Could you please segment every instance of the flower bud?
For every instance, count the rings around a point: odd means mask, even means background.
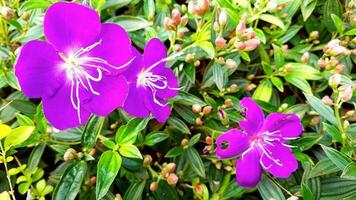
[[[188,21],[188,17],[189,16],[185,15],[181,17],[180,25],[184,27],[185,26],[187,25]]]
[[[73,159],[77,156],[77,153],[75,149],[71,148],[70,148],[65,151],[67,152],[65,152],[63,157],[64,161],[69,161]]]
[[[213,144],[214,141],[212,137],[208,136],[206,136],[205,141],[205,143],[209,145]]]
[[[227,59],[226,61],[226,65],[228,69],[235,69],[237,67],[237,63],[232,59]]]
[[[173,46],[173,50],[176,52],[180,51],[182,48],[180,44],[176,44]]]
[[[277,10],[278,5],[276,1],[275,0],[272,0],[268,1],[268,2],[266,6],[267,10],[270,12],[276,12]]]
[[[317,31],[312,31],[309,36],[311,38],[309,39],[316,40],[319,38],[319,32]]]
[[[183,38],[185,34],[185,29],[183,28],[179,28],[177,31],[177,35],[179,38]]]
[[[200,126],[204,125],[203,124],[203,120],[202,122],[201,118],[197,117],[199,118],[196,118],[195,123],[195,125]]]
[[[351,116],[355,115],[356,111],[354,110],[350,110],[346,112],[345,115],[346,118],[353,117]]]
[[[177,183],[179,178],[178,177],[175,173],[172,173],[168,176],[167,181],[169,185],[175,185]]]
[[[308,62],[310,58],[310,54],[307,52],[306,52],[302,55],[301,60],[302,63],[307,63]]]
[[[200,113],[202,108],[199,104],[195,104],[193,105],[192,106],[192,111],[195,113]]]
[[[30,16],[29,12],[26,11],[22,13],[24,14],[21,15],[21,19],[24,19],[22,20],[27,21],[28,20]]]
[[[144,156],[144,158],[143,162],[144,166],[149,166],[151,164],[152,160],[152,156],[147,154],[147,155]]]
[[[343,124],[343,127],[346,131],[350,126],[350,125],[349,121],[345,120]]]
[[[260,41],[257,39],[251,39],[245,42],[246,47],[242,50],[247,51],[251,51],[257,48],[258,46],[259,44],[260,46]]]
[[[188,54],[187,54],[185,58],[185,62],[189,63],[194,61],[195,57],[195,55],[190,53]]]
[[[162,176],[166,178],[167,177],[168,177],[170,172],[169,171],[168,169],[164,167],[163,169],[162,167],[161,174]]]
[[[172,10],[171,14],[173,22],[177,25],[180,24],[181,20],[181,14],[179,10],[175,8],[175,9]]]
[[[233,104],[232,100],[230,99],[226,99],[224,102],[224,104],[228,107],[232,106]]]
[[[344,102],[351,100],[353,94],[353,90],[352,90],[351,86],[347,85],[343,86],[342,85],[339,89],[340,95],[343,101],[346,101]]]
[[[174,30],[176,27],[175,23],[170,19],[169,18],[165,18],[164,21],[164,27],[168,30]]]
[[[152,182],[150,185],[150,191],[153,192],[157,191],[157,190],[159,186],[157,182]]]
[[[341,80],[341,75],[339,74],[336,74],[332,75],[329,79],[329,85],[333,88],[335,88],[340,84]]]
[[[318,59],[318,65],[322,68],[323,68],[327,66],[327,62],[324,60],[320,59],[319,61]]]
[[[89,155],[94,156],[96,152],[96,150],[97,149],[93,148],[89,151]]]
[[[221,27],[222,25],[222,27],[226,25],[227,21],[227,13],[225,9],[222,9],[219,15],[219,23]]]
[[[237,36],[241,36],[245,30],[246,28],[247,15],[245,13],[241,18],[241,19],[238,25],[237,26],[235,31]]]
[[[188,6],[188,12],[192,14],[192,15],[196,15],[197,13],[197,9],[193,1],[189,1]]]
[[[335,66],[333,73],[341,73],[344,69],[344,65],[343,64],[339,64]]]
[[[194,63],[195,68],[196,67],[200,66],[200,61],[198,60],[197,59]]]
[[[229,87],[231,92],[234,93],[238,91],[238,87],[237,84],[233,84]]]
[[[166,167],[170,173],[173,173],[174,172],[176,168],[176,164],[174,163],[169,163]]]
[[[194,188],[195,192],[200,196],[204,195],[203,194],[203,186],[202,188],[201,184],[197,184]]]
[[[218,22],[216,20],[213,24],[213,30],[216,32],[220,32],[220,26]]]
[[[2,7],[0,7],[0,13],[5,20],[9,20],[13,18],[15,14],[14,13],[12,9],[8,7],[4,6]]]
[[[315,126],[319,124],[320,120],[320,116],[314,116],[309,123],[311,126]]]
[[[244,89],[245,89],[246,92],[251,92],[255,87],[256,89],[256,85],[252,83],[247,85],[246,85]]]
[[[205,12],[206,11],[210,8],[210,4],[209,4],[208,0],[198,0],[197,2],[197,6],[196,8],[198,15],[203,16]]]
[[[97,180],[96,176],[92,176],[94,177],[91,177],[89,181],[90,185],[95,185]]]
[[[333,105],[333,100],[327,95],[322,98],[322,102],[326,105],[330,106]]]
[[[182,138],[181,145],[181,146],[185,147],[189,144],[189,140],[185,138],[183,140]]]
[[[215,46],[216,44],[217,49],[224,49],[226,42],[226,40],[225,39],[221,37],[217,37],[215,41]]]
[[[115,199],[113,200],[123,200],[122,196],[120,196],[122,195],[118,193],[115,195]]]
[[[343,54],[347,54],[348,51],[345,47],[341,46],[337,46],[335,47],[330,49],[330,52],[329,52],[331,56],[337,56]]]
[[[240,41],[236,41],[234,44],[235,47],[239,50],[243,50],[247,47],[246,46],[245,42]]]
[[[212,107],[210,106],[206,106],[203,108],[203,112],[205,116],[206,115],[208,114],[212,111]]]

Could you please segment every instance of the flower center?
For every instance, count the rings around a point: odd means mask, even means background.
[[[102,80],[103,72],[110,73],[112,72],[108,69],[117,70],[127,67],[135,58],[134,56],[130,61],[125,64],[121,66],[115,66],[110,63],[106,60],[101,58],[88,55],[93,49],[101,44],[103,40],[99,40],[99,41],[85,48],[81,48],[75,52],[70,54],[67,56],[61,53],[58,54],[64,60],[63,67],[65,70],[67,77],[71,83],[70,99],[73,107],[77,112],[79,122],[81,123],[81,118],[80,113],[81,103],[79,93],[80,88],[82,88],[93,95],[100,95],[100,93],[96,91],[92,84],[94,82],[99,82]]]

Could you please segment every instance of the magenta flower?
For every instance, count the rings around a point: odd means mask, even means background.
[[[91,113],[103,116],[107,115],[115,109],[123,105],[128,93],[128,86],[125,78],[120,74],[130,63],[133,58],[131,51],[131,42],[126,32],[118,25],[109,23],[101,24],[99,16],[93,9],[77,3],[59,2],[49,7],[44,18],[44,34],[47,41],[31,41],[24,45],[15,65],[15,73],[24,94],[31,98],[42,98],[45,116],[54,127],[61,129],[69,128],[84,124]]]
[[[150,113],[160,122],[165,122],[169,116],[171,111],[169,104],[165,100],[176,96],[178,92],[178,80],[171,69],[166,66],[166,61],[173,57],[167,57],[167,51],[163,43],[159,39],[155,38],[149,41],[145,48],[143,55],[142,55],[133,47],[133,51],[135,58],[129,69],[123,72],[129,83],[129,94],[124,106],[124,110],[135,117],[143,118],[147,117]]]
[[[288,114],[272,113],[265,118],[262,110],[251,98],[243,98],[240,102],[240,106],[246,119],[239,122],[241,129],[233,129],[224,133],[218,137],[216,142],[217,146],[216,153],[219,159],[231,158],[243,153],[236,163],[236,180],[239,185],[246,188],[251,188],[257,185],[262,176],[262,169],[279,178],[286,178],[298,168],[298,163],[289,146],[285,144],[288,140],[296,139],[302,133],[303,129],[301,122],[297,115],[293,114]]]

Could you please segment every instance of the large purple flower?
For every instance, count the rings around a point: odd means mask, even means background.
[[[159,39],[155,38],[150,40],[146,46],[142,56],[133,46],[133,54],[135,55],[135,59],[128,70],[123,72],[129,83],[129,93],[123,109],[133,116],[143,118],[147,117],[151,113],[160,122],[166,121],[169,116],[171,111],[169,105],[166,101],[166,99],[176,97],[178,90],[178,79],[174,74],[172,69],[166,67],[166,61],[173,57],[167,57],[167,51],[163,43]]]
[[[103,116],[107,115],[115,109],[123,105],[128,93],[128,86],[125,79],[120,73],[130,64],[133,57],[131,50],[131,42],[125,30],[118,25],[109,23],[101,24],[99,16],[92,8],[76,3],[59,2],[49,7],[44,18],[44,33],[47,41],[31,41],[24,45],[15,65],[15,72],[22,90],[25,95],[31,98],[42,98],[45,115],[54,127],[61,129],[69,128],[84,124],[91,113]]]
[[[236,163],[236,180],[238,184],[246,188],[252,188],[259,182],[262,173],[262,169],[270,173],[279,178],[286,178],[298,168],[298,163],[289,146],[285,144],[288,140],[297,138],[302,133],[303,129],[301,122],[297,115],[293,114],[270,113],[265,120],[264,114],[260,107],[250,98],[243,98],[240,102],[240,106],[246,119],[239,122],[240,129],[233,129],[224,133],[218,137],[216,142],[217,146],[216,153],[219,159],[231,158],[243,153]]]

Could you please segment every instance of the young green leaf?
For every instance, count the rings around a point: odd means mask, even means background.
[[[139,150],[135,145],[129,144],[123,144],[122,146],[121,144],[119,151],[121,155],[126,157],[133,158],[138,158],[143,159],[141,154]]]

